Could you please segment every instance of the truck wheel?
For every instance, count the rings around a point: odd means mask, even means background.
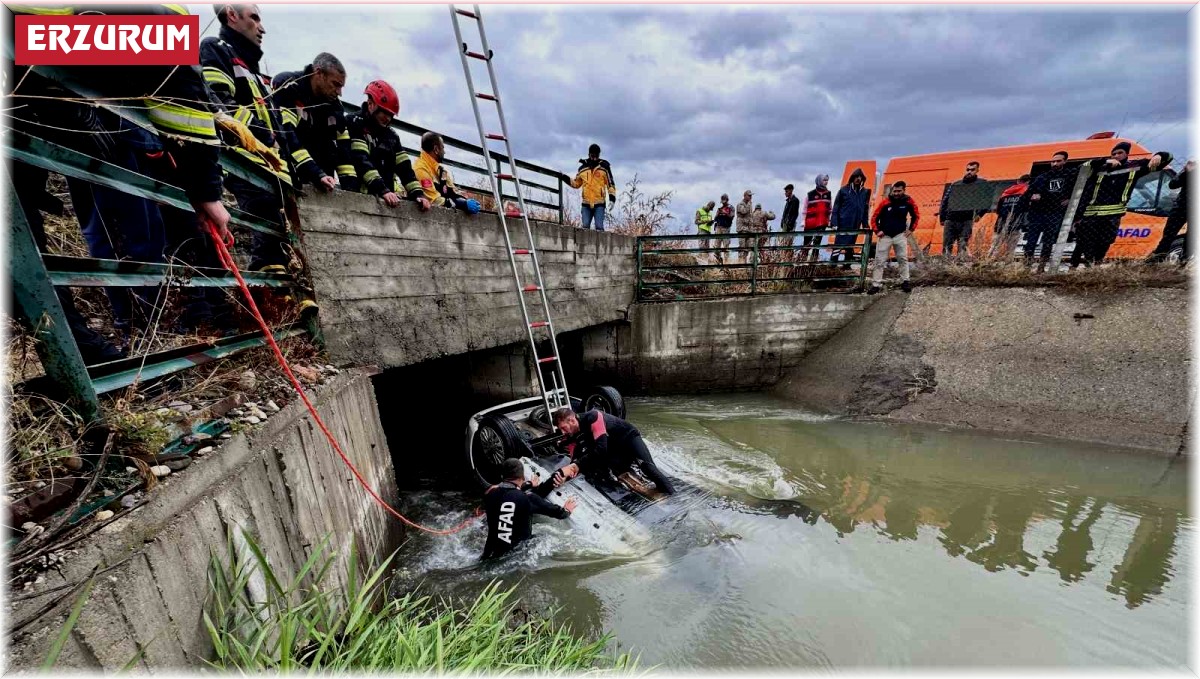
[[[1174,264],[1178,264],[1182,262],[1186,255],[1185,247],[1186,241],[1186,237],[1177,237],[1172,243],[1169,251],[1166,256],[1165,261]]]
[[[480,420],[479,426],[474,435],[468,455],[472,475],[482,488],[487,488],[500,482],[500,466],[506,458],[522,456],[522,439],[513,422],[505,416],[487,415]]]
[[[626,415],[626,409],[623,399],[617,390],[608,386],[597,386],[582,400],[583,411],[594,409],[602,411],[619,418],[624,419]]]

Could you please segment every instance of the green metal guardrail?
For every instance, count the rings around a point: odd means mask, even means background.
[[[637,276],[636,293],[638,301],[652,301],[663,298],[650,295],[656,289],[680,289],[671,299],[690,299],[767,294],[789,290],[764,289],[764,284],[772,284],[772,288],[800,285],[812,286],[816,282],[851,282],[848,292],[864,289],[873,236],[870,230],[846,231],[822,230],[822,231],[716,234],[638,236],[636,247]],[[810,254],[823,250],[837,251],[848,250],[857,255],[844,262],[809,261]],[[852,234],[857,238],[854,245],[825,244],[803,245],[805,237],[820,236],[822,242],[829,236]],[[701,295],[688,293],[687,287],[748,286],[744,291],[718,290],[714,293]],[[666,263],[655,261],[669,255],[691,256],[691,263]],[[720,270],[720,275],[712,278],[703,275],[711,270]],[[731,277],[731,272],[750,272],[742,277]],[[697,246],[688,247],[680,246],[697,241]],[[673,280],[662,280],[669,271]],[[791,274],[779,277],[780,269]],[[780,253],[776,260],[767,253]],[[701,264],[702,259],[717,260]],[[708,241],[708,246],[701,245],[700,241]],[[735,246],[730,245],[736,240],[741,241]]]
[[[559,224],[563,223],[565,216],[563,199],[564,189],[564,182],[569,183],[570,177],[549,168],[517,159],[516,164],[519,168],[526,170],[556,182],[556,187],[522,178],[521,186],[546,192],[554,197],[554,203],[525,198],[525,203],[557,212]],[[442,137],[446,147],[463,151],[478,157],[486,163],[484,148],[469,142],[439,133]],[[396,118],[391,125],[399,132],[414,135],[417,142],[404,145],[406,149],[415,149],[416,154],[420,152],[419,139],[428,129]],[[441,162],[447,166],[486,177],[489,171],[484,167],[447,159]],[[502,172],[501,163],[509,163],[509,157],[505,154],[487,149],[486,155],[493,160],[497,174]],[[506,183],[512,185],[512,180],[498,180],[500,184],[501,198],[508,200],[517,200],[517,195],[504,193]],[[491,192],[464,186],[459,187],[465,191],[491,197]],[[343,108],[348,112],[357,112],[362,107],[343,101]]]

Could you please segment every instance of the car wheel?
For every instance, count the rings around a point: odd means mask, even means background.
[[[1185,251],[1186,239],[1182,237],[1174,239],[1166,256],[1165,261],[1172,264],[1179,264],[1185,259]]]
[[[520,434],[511,420],[503,416],[489,415],[482,418],[475,433],[469,453],[469,462],[473,477],[485,489],[500,482],[500,466],[507,457],[521,457],[522,441]]]
[[[594,409],[601,411],[622,419],[626,417],[626,408],[622,397],[616,389],[606,386],[598,386],[582,400],[584,412]]]

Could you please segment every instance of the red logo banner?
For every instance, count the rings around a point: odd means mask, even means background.
[[[19,15],[15,17],[15,64],[20,65],[97,65],[199,65],[200,18],[195,15],[118,15],[40,16]]]

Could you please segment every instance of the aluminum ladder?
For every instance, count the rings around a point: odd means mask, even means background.
[[[538,256],[525,202],[496,76],[479,6],[474,4],[470,11],[450,5],[451,18],[482,148],[498,217],[501,224],[514,281],[543,401],[549,415],[554,409],[570,405],[568,390]],[[501,183],[504,179],[514,183],[527,248],[514,248],[501,192]],[[476,21],[483,52],[472,52],[462,37],[459,16]],[[486,62],[491,92],[483,93],[476,90],[471,73],[469,58]],[[496,106],[501,133],[486,133],[478,104],[480,100],[491,102]],[[499,161],[488,147],[488,141],[504,142],[510,173],[499,173]],[[540,329],[548,332],[552,356],[539,357],[535,331]],[[528,293],[535,293],[542,310],[542,320],[532,320],[526,298]],[[519,257],[526,258],[532,266],[533,282],[523,283]],[[492,159],[498,162],[493,168]]]

